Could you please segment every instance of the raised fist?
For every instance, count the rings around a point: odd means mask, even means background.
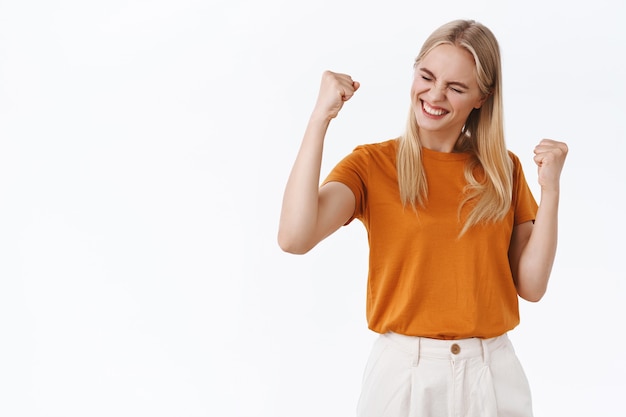
[[[322,77],[320,89],[315,107],[314,113],[326,118],[331,119],[336,117],[343,106],[343,104],[353,96],[356,90],[360,87],[360,83],[352,80],[350,76],[346,74],[335,73],[330,71],[325,71]]]

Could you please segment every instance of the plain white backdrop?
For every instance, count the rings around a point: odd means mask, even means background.
[[[562,178],[560,247],[547,295],[539,304],[521,303],[522,324],[510,334],[530,379],[537,416],[623,416],[626,298],[624,263],[625,138],[626,5],[617,1],[361,1],[128,0],[86,1],[0,0],[0,415],[10,417],[189,416],[234,417],[353,416],[362,372],[374,337],[364,321],[367,247],[363,225],[354,221],[304,256],[284,255],[276,244],[277,225],[284,186],[325,69],[349,73],[363,86],[329,128],[322,176],[358,144],[394,138],[403,130],[414,57],[431,30],[455,18],[473,18],[489,26],[500,40],[503,57],[507,144],[520,157],[533,192],[539,197],[531,150],[543,136],[568,142],[571,151]]]

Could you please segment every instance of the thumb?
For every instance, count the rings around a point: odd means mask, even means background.
[[[360,83],[357,81],[352,81],[352,89],[345,92],[342,97],[342,101],[347,101],[350,99],[351,99],[354,94],[359,88],[360,87]]]

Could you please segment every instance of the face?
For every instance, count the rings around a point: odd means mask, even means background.
[[[484,101],[477,82],[473,57],[467,50],[453,45],[444,44],[436,47],[427,54],[416,66],[411,92],[412,104],[422,140],[426,141],[441,140],[454,144],[471,111],[475,108],[480,108]],[[423,144],[428,147],[428,143]]]

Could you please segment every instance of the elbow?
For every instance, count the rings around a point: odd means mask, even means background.
[[[543,297],[544,294],[525,294],[519,293],[520,297],[529,302],[536,303],[540,301]]]
[[[550,276],[550,267],[543,267],[537,268],[537,265],[528,265],[522,269],[521,264],[518,272],[514,277],[517,291],[519,296],[524,300],[535,303],[540,301],[546,293]]]
[[[534,303],[538,302],[542,299],[545,294],[547,289],[546,286],[538,285],[533,288],[522,287],[518,286],[517,290],[520,297],[526,301]]]
[[[279,231],[277,241],[280,248],[283,251],[290,254],[301,255],[305,254],[313,248],[309,245],[306,245],[301,241],[293,236],[289,236],[289,235],[283,232]]]
[[[291,245],[287,243],[284,243],[279,241],[279,246],[281,250],[287,253],[297,255],[303,255],[310,251],[310,248],[306,248],[295,245]]]

